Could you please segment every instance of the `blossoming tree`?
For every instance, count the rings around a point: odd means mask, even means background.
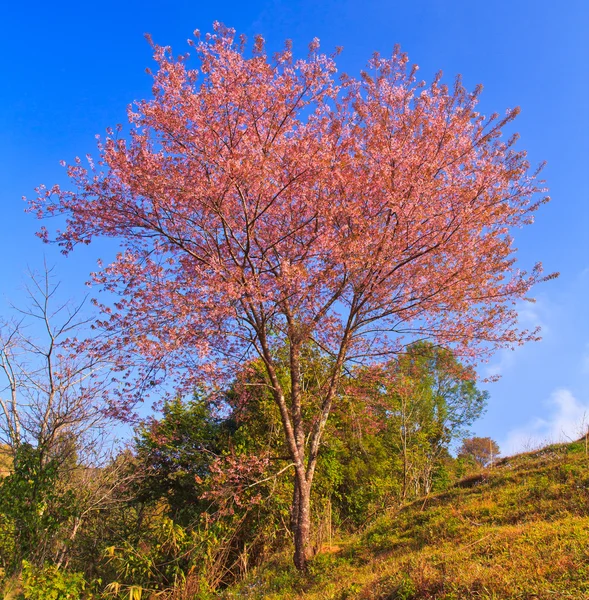
[[[121,127],[99,143],[100,161],[84,166],[78,158],[68,169],[73,189],[41,188],[30,206],[40,217],[67,215],[67,226],[54,237],[65,252],[100,235],[118,239],[124,250],[93,278],[122,297],[102,320],[109,351],[116,351],[122,369],[143,357],[135,376],[151,386],[171,374],[186,389],[205,382],[215,386],[253,355],[262,359],[271,391],[280,411],[285,439],[294,467],[293,528],[296,566],[303,570],[310,553],[310,492],[325,427],[343,370],[353,364],[381,360],[419,338],[450,347],[461,356],[481,357],[497,349],[537,338],[537,333],[518,329],[515,306],[542,277],[539,264],[529,274],[516,268],[510,229],[531,222],[542,190],[523,153],[514,149],[515,137],[503,142],[501,130],[516,117],[517,109],[486,118],[475,111],[480,88],[469,94],[458,81],[449,89],[438,75],[430,85],[418,81],[404,54],[396,49],[391,58],[373,57],[361,78],[336,77],[335,56],[322,55],[315,40],[305,60],[294,60],[290,46],[268,59],[262,38],[257,38],[250,53],[231,29],[215,24],[215,34],[193,40],[199,69],[188,68],[187,56],[174,58],[169,48],[155,46],[154,99],[137,102],[129,111],[130,135],[124,140]],[[303,409],[301,351],[310,343],[329,359],[329,370],[315,390],[309,409]],[[288,351],[288,382],[277,375],[277,355]],[[123,408],[133,390],[128,383],[118,404]]]

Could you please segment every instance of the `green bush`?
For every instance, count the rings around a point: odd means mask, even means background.
[[[43,449],[33,447],[29,444],[22,444],[17,450],[14,462],[14,471],[0,481],[0,544],[3,549],[10,547],[11,555],[2,559],[9,571],[17,571],[22,560],[26,559],[39,566],[52,557],[63,525],[76,513],[76,499],[72,490],[64,489],[60,482],[60,463],[55,459],[43,460]],[[4,539],[6,531],[13,531],[13,539],[8,542]]]
[[[40,568],[36,567],[27,561],[23,561],[22,578],[23,600],[80,600],[91,596],[84,595],[87,585],[82,573],[73,573],[64,571],[53,565],[46,565]]]

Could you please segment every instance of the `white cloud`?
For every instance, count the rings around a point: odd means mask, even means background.
[[[589,401],[582,402],[575,397],[569,389],[563,388],[555,390],[546,404],[548,408],[548,414],[546,418],[536,417],[524,426],[513,429],[508,433],[506,439],[500,446],[503,454],[507,455],[532,450],[550,443],[566,442],[580,438],[589,423]]]
[[[482,374],[484,378],[490,378],[503,375],[507,371],[515,364],[515,354],[517,349],[512,350],[510,349],[502,349],[495,357],[495,361],[483,367]]]
[[[518,303],[516,309],[518,316],[518,320],[519,326],[525,329],[533,330],[539,326],[545,335],[549,329],[547,322],[549,316],[549,312],[545,302],[543,302],[536,300],[535,302],[523,301]]]
[[[521,301],[517,303],[516,310],[518,317],[518,325],[520,329],[525,330],[534,331],[537,327],[541,328],[540,336],[545,336],[549,330],[548,322],[550,319],[551,314],[545,302],[536,301],[536,302]],[[501,350],[495,355],[494,360],[482,368],[481,372],[484,378],[491,378],[504,375],[508,371],[512,370],[516,362],[516,353],[523,348],[517,346],[512,349],[505,349]]]

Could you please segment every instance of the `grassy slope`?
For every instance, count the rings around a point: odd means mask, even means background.
[[[9,447],[3,444],[0,444],[0,478],[7,476],[11,472],[12,466],[12,458],[11,453]]]
[[[589,462],[583,443],[550,446],[539,451],[505,459],[490,471],[464,480],[449,490],[381,517],[360,534],[340,541],[314,559],[307,578],[294,573],[289,556],[282,556],[251,575],[242,585],[226,592],[224,598],[328,600],[493,599],[589,599]]]

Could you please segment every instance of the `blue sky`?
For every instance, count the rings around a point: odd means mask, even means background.
[[[375,50],[387,55],[398,42],[427,81],[440,68],[449,82],[460,72],[467,86],[485,85],[480,108],[486,114],[518,105],[523,109],[513,128],[522,135],[518,146],[527,150],[532,164],[549,161],[544,173],[553,201],[538,213],[536,225],[515,233],[523,267],[541,259],[547,271],[561,271],[561,277],[536,288],[537,304],[521,306],[522,323],[543,326],[544,341],[510,352],[499,353],[480,373],[502,375],[501,381],[488,387],[491,396],[487,413],[474,427],[477,434],[494,436],[505,451],[523,450],[544,441],[577,436],[583,420],[589,422],[589,91],[589,1],[520,0],[485,2],[434,0],[395,1],[391,0],[278,0],[216,3],[195,0],[166,3],[151,0],[47,3],[33,0],[4,6],[0,23],[2,90],[0,97],[0,199],[3,221],[0,250],[0,315],[6,314],[8,297],[18,303],[27,267],[41,268],[44,255],[64,284],[64,293],[79,298],[87,292],[83,285],[98,256],[109,253],[109,247],[97,243],[65,259],[33,236],[40,223],[23,211],[22,195],[31,195],[38,184],[64,183],[60,160],[95,152],[94,135],[123,120],[128,103],[151,95],[151,82],[144,69],[152,65],[150,48],[142,36],[148,31],[157,43],[172,46],[177,54],[187,51],[186,40],[195,28],[208,32],[216,19],[249,36],[261,32],[271,49],[280,47],[287,37],[293,40],[295,53],[305,54],[308,41],[317,36],[326,52],[343,45],[339,68],[355,76]]]

